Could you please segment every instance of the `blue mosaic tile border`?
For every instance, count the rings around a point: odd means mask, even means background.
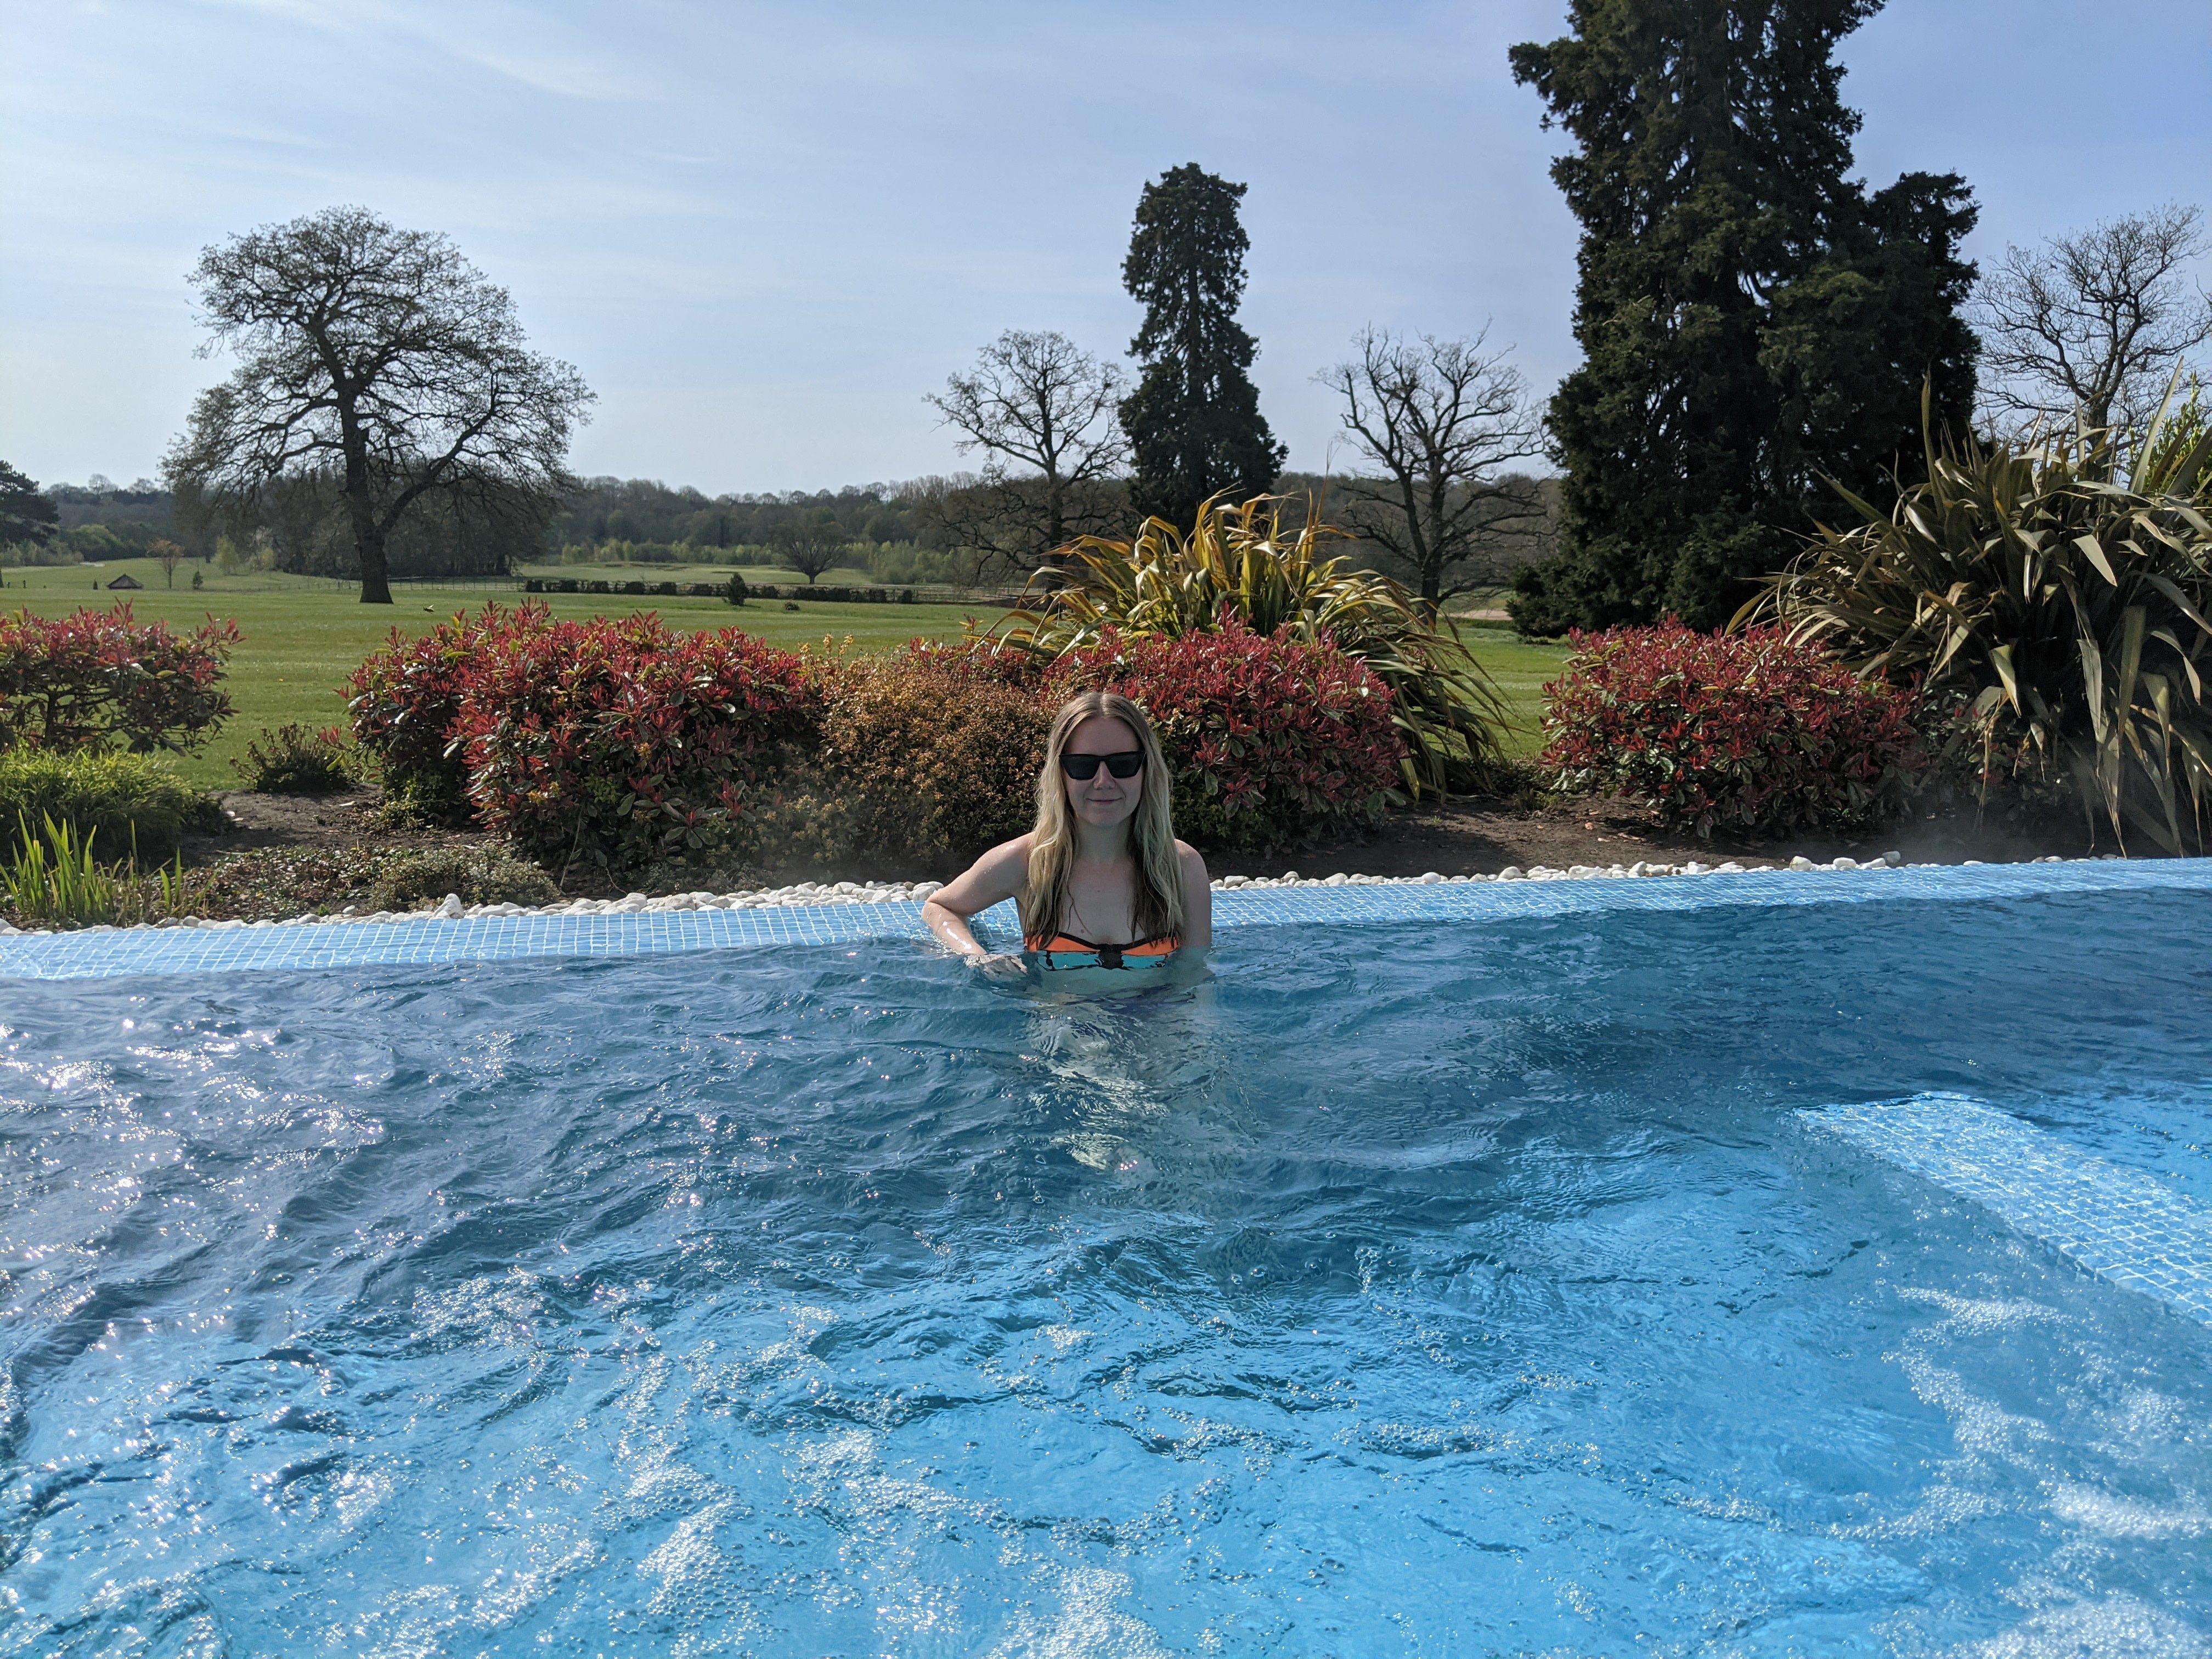
[[[2212,1216],[2150,1175],[2112,1165],[2021,1121],[1964,1097],[1932,1093],[1892,1103],[1834,1107],[1799,1114],[1807,1121],[1990,1209],[2016,1230],[2044,1242],[2112,1283],[2162,1298],[2191,1317],[2212,1324]]]
[[[533,957],[602,957],[921,937],[918,902],[611,915],[492,917],[374,923],[118,931],[0,938],[0,978],[54,979],[497,961]],[[1871,871],[1224,890],[1214,896],[1217,928],[1276,925],[1428,922],[1471,924],[1615,910],[1665,912],[1730,907],[1862,903],[1954,903],[2041,895],[2212,890],[2212,859]],[[1017,934],[1011,903],[978,919],[1001,944]]]

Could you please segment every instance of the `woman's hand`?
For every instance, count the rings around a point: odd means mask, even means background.
[[[1025,978],[1028,973],[1027,964],[1021,956],[1000,953],[969,953],[966,957],[969,966],[983,977],[998,980],[1012,980]]]

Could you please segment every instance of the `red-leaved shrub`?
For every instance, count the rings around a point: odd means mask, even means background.
[[[447,800],[559,872],[578,862],[619,870],[678,859],[756,867],[967,855],[1029,828],[1046,731],[1060,702],[1081,689],[1113,689],[1148,708],[1171,760],[1178,832],[1205,848],[1267,848],[1371,825],[1391,797],[1402,754],[1387,688],[1364,664],[1328,645],[1254,635],[1232,621],[1221,632],[1107,644],[1056,660],[980,644],[915,644],[887,659],[799,658],[735,631],[675,635],[652,615],[556,624],[538,605],[454,619],[415,641],[395,638],[352,678],[356,737],[385,760],[388,787],[410,792],[418,809]]]
[[[748,856],[751,813],[794,756],[811,746],[818,702],[803,659],[732,629],[677,635],[652,613],[481,633],[463,674],[453,731],[479,820],[557,872],[579,860],[618,870],[699,854],[716,861]]]
[[[1117,692],[1138,702],[1152,719],[1174,770],[1174,812],[1178,835],[1201,848],[1265,851],[1297,844],[1316,836],[1353,832],[1378,823],[1399,778],[1404,745],[1392,723],[1389,690],[1365,664],[1328,644],[1301,643],[1285,629],[1271,637],[1248,631],[1234,617],[1224,617],[1220,630],[1167,639],[1108,640],[1060,659],[1053,688],[1058,696],[1091,688]]]
[[[235,623],[210,621],[188,635],[172,634],[166,622],[136,623],[127,602],[108,611],[83,609],[61,618],[41,617],[22,611],[0,617],[0,750],[19,748],[191,751],[208,741],[234,711],[228,696],[219,685],[226,660],[239,640]]]
[[[352,673],[346,688],[355,740],[382,762],[386,800],[402,810],[440,823],[459,826],[471,818],[466,764],[453,741],[464,691],[481,652],[495,641],[544,632],[552,626],[549,607],[533,601],[510,611],[489,601],[475,617],[459,613],[412,640],[393,629],[386,645],[373,653]]]
[[[1571,635],[1572,652],[1560,677],[1544,687],[1547,747],[1537,763],[1565,792],[1624,795],[1655,806],[1665,825],[1709,836],[1721,826],[1759,836],[1869,827],[1893,811],[1903,790],[1927,765],[1912,723],[1912,694],[1878,680],[1863,680],[1817,647],[1788,644],[1774,628],[1706,635],[1669,618],[1662,626]]]

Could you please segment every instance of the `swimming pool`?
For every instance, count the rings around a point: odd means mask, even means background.
[[[9,941],[0,975],[150,974],[0,979],[1,1650],[12,1653],[1536,1654],[2203,1653],[2212,1637],[2212,1157],[2206,1090],[2212,872],[2174,865],[1546,885],[1224,901],[1212,984],[1087,1002],[988,987],[871,915],[776,917],[793,943],[662,955],[723,935],[402,928]],[[229,972],[217,948],[275,964],[293,947],[414,958]]]

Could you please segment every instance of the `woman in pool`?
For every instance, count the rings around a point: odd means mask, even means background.
[[[1157,738],[1144,712],[1127,697],[1091,691],[1061,707],[1051,726],[1037,791],[1036,828],[993,849],[926,902],[922,916],[937,938],[987,971],[1018,971],[1021,957],[990,955],[968,925],[969,917],[1010,896],[1018,898],[1025,947],[1045,970],[1085,968],[1157,969],[1181,950],[1203,950],[1211,940],[1210,886],[1203,859],[1174,837],[1170,805],[1171,784]]]

